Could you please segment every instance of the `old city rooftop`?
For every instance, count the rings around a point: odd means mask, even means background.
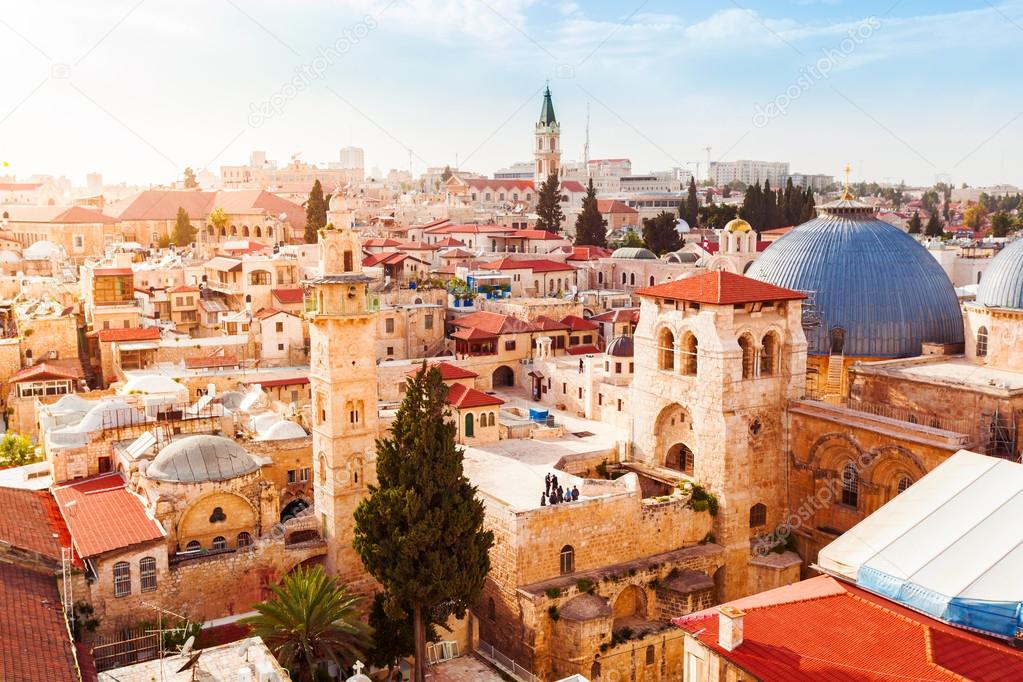
[[[666,299],[718,305],[793,300],[803,300],[806,296],[799,292],[769,284],[740,275],[723,271],[717,271],[637,289],[635,293],[639,295]]]

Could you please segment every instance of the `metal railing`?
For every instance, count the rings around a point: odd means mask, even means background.
[[[504,672],[520,682],[541,682],[539,678],[510,658],[502,653],[484,640],[481,639],[477,641],[476,650],[477,653]]]

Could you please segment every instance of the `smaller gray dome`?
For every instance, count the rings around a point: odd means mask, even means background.
[[[976,302],[980,305],[995,308],[1023,309],[1023,238],[1019,238],[1007,246],[995,256],[983,274],[977,291]]]
[[[195,435],[175,440],[161,450],[147,470],[147,477],[156,480],[179,483],[189,483],[226,480],[254,472],[259,469],[260,464],[240,446],[230,439],[221,436],[207,435]]]
[[[694,264],[699,260],[700,256],[692,252],[678,251],[667,254],[666,259],[669,262],[673,262],[683,264]]]
[[[613,613],[611,608],[603,598],[593,594],[580,594],[566,602],[560,609],[561,617],[572,621],[587,621],[611,617]]]
[[[634,353],[634,341],[632,336],[620,336],[613,339],[607,346],[605,354],[612,357],[633,357]]]
[[[624,247],[616,250],[612,253],[611,258],[618,259],[657,259],[657,256],[651,251],[647,249],[639,247]]]

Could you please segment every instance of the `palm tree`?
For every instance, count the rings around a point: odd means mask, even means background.
[[[339,585],[334,577],[328,576],[320,565],[308,569],[300,567],[287,575],[271,588],[273,595],[267,600],[253,605],[260,614],[243,620],[252,627],[254,635],[260,636],[282,664],[290,669],[298,682],[311,682],[319,665],[325,662],[332,662],[343,669],[349,669],[369,648],[371,630],[361,619],[362,614],[359,607],[363,597],[352,594],[346,585]]]

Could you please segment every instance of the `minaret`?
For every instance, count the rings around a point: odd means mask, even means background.
[[[535,127],[535,146],[534,150],[535,166],[535,185],[537,190],[550,174],[559,172],[561,155],[560,146],[560,124],[556,121],[549,85],[545,90],[540,117]]]
[[[377,433],[377,379],[374,349],[376,314],[368,294],[369,277],[362,273],[360,239],[352,228],[355,219],[343,190],[337,189],[331,198],[327,217],[331,222],[320,232],[318,242],[320,274],[314,281],[315,309],[310,314],[311,357],[310,378],[312,396],[314,508],[328,546],[325,568],[347,583],[357,586],[369,578],[352,546],[355,508],[366,494],[367,482],[375,481],[375,440]]]

